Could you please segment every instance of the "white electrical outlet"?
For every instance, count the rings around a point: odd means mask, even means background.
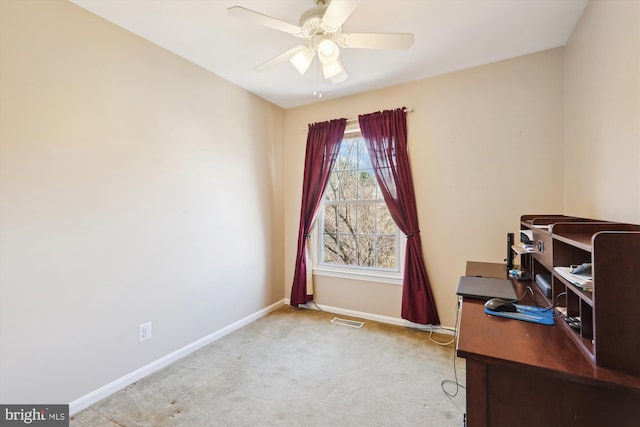
[[[149,340],[152,336],[152,323],[153,322],[149,321],[139,325],[139,343]]]

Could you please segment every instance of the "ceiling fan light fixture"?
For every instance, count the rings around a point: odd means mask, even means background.
[[[329,79],[338,76],[341,72],[345,72],[341,64],[337,59],[335,61],[327,63],[323,63],[322,66],[323,74],[326,79]]]
[[[335,62],[338,58],[339,54],[339,48],[337,44],[331,40],[325,39],[318,44],[318,54],[320,61],[324,64],[331,63]]]
[[[348,79],[348,76],[344,67],[339,59],[337,61],[341,68],[340,72],[334,76],[330,78],[331,82],[335,84],[340,83]]]
[[[307,47],[296,54],[290,59],[291,64],[297,69],[299,73],[304,75],[312,63],[315,53],[312,49]]]

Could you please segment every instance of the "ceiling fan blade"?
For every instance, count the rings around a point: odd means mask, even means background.
[[[409,48],[413,45],[415,39],[414,34],[410,33],[347,33],[341,35],[337,43],[340,47],[349,48],[377,49],[384,50],[405,50]]]
[[[307,47],[303,45],[299,45],[259,65],[253,68],[254,70],[259,72],[268,71],[283,63],[288,61],[297,54],[302,51],[307,49]]]
[[[325,31],[332,33],[337,31],[343,24],[357,7],[360,1],[355,0],[331,0],[329,5],[323,16],[322,21],[321,28]]]
[[[227,9],[229,15],[233,17],[257,24],[283,32],[291,34],[295,36],[301,33],[301,27],[280,20],[239,6],[235,6]]]

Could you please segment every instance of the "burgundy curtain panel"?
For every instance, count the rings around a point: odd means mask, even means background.
[[[306,150],[299,229],[296,260],[294,276],[291,292],[290,305],[296,307],[312,300],[314,296],[307,292],[307,275],[306,244],[316,212],[320,204],[332,169],[337,157],[346,125],[346,119],[343,118],[309,125]]]
[[[401,109],[383,111],[359,116],[360,128],[368,150],[377,180],[392,217],[399,228],[407,237],[404,272],[401,317],[414,323],[438,325],[440,322],[425,266],[420,235],[414,189],[408,155],[407,140],[406,111]]]

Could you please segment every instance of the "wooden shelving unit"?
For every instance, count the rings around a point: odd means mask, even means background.
[[[521,261],[533,279],[539,274],[550,274],[552,278],[552,297],[547,300],[552,305],[566,307],[567,317],[580,317],[580,329],[574,330],[565,322],[559,322],[571,332],[569,336],[597,365],[633,374],[640,375],[640,263],[640,225],[620,223],[559,215],[523,215],[521,219],[521,229],[532,229],[534,250]],[[575,285],[556,272],[554,268],[581,264],[586,262],[591,263],[593,287],[592,291],[586,291]]]

